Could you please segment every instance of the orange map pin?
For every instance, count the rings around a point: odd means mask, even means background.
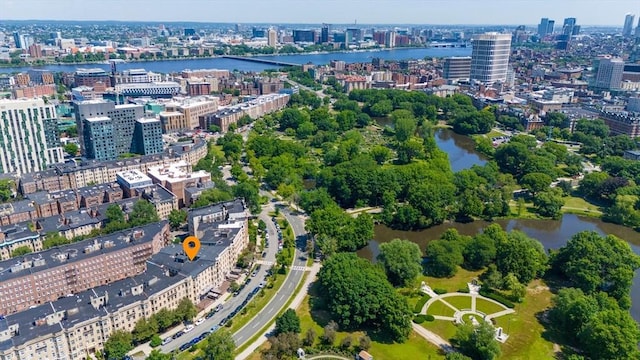
[[[183,244],[183,250],[192,262],[194,259],[197,255],[199,251],[201,246],[200,242],[198,238],[194,236],[189,236],[184,239]]]

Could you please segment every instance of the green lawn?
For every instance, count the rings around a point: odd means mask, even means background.
[[[440,336],[446,340],[453,338],[456,333],[457,327],[453,321],[435,320],[432,322],[424,322],[421,326],[428,330],[432,331]]]
[[[501,346],[502,350],[502,359],[555,359],[553,349],[553,343],[545,340],[542,336],[544,329],[538,320],[538,316],[547,308],[551,306],[551,293],[544,282],[540,280],[536,280],[529,285],[524,302],[515,307],[516,314],[507,315],[496,319],[496,326],[501,326],[510,336],[506,343]]]
[[[494,313],[502,311],[507,309],[507,308],[486,300],[480,298],[476,298],[476,310],[488,315]]]
[[[456,292],[462,288],[467,288],[467,283],[471,281],[471,279],[479,277],[482,271],[476,271],[474,272],[459,268],[457,272],[453,277],[449,278],[437,278],[426,276],[422,276],[417,280],[418,287],[422,280],[429,286],[433,289],[440,288],[447,290],[447,292]]]
[[[460,310],[467,309],[471,309],[471,297],[469,296],[454,296],[456,297],[451,297],[443,298],[442,300],[446,301],[453,306]]]
[[[577,213],[581,215],[594,216],[598,217],[602,215],[602,211],[601,211],[599,206],[591,203],[582,198],[574,196],[565,197],[565,203],[563,207],[563,212],[573,213]]]
[[[443,359],[444,357],[436,346],[430,343],[412,331],[408,340],[404,343],[385,343],[376,341],[372,341],[369,351],[376,360],[410,359],[417,354],[421,354],[421,358]],[[310,292],[311,296],[308,295],[296,312],[300,319],[301,327],[301,336],[304,336],[309,328],[313,328],[318,337],[322,335],[324,326],[331,320],[331,315],[328,311],[314,309],[312,312],[310,302],[317,298],[310,297],[315,295],[317,289],[313,286]],[[355,344],[364,333],[360,331],[350,332],[338,331],[336,337],[335,344],[339,344],[345,337],[350,336]],[[252,357],[249,359],[258,359],[258,357]]]
[[[444,316],[449,317],[453,317],[455,313],[455,311],[450,307],[444,304],[442,301],[438,300],[431,304],[427,310],[427,314],[434,315]],[[451,304],[454,306],[456,305]],[[469,306],[470,308],[470,303]]]

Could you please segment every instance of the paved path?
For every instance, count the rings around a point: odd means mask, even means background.
[[[336,355],[330,354],[327,354],[323,355],[315,355],[308,357],[310,356],[305,357],[306,360],[314,360],[331,359],[346,360],[350,360],[352,359]]]
[[[438,335],[430,331],[419,325],[412,322],[412,327],[415,332],[422,337],[440,348],[446,352],[450,352],[454,351],[452,345],[447,341]]]

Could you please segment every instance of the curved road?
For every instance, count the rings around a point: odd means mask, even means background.
[[[294,295],[295,290],[302,278],[306,264],[306,258],[303,252],[306,246],[306,232],[304,228],[304,217],[292,214],[284,208],[282,212],[290,223],[296,235],[296,249],[294,265],[290,270],[282,286],[271,301],[245,326],[232,335],[239,347],[252,337],[275,317],[290,297]],[[163,353],[168,353],[189,342],[204,332],[219,324],[221,320],[228,315],[247,298],[248,294],[263,281],[270,266],[262,265],[256,277],[248,277],[249,281],[238,296],[229,298],[225,303],[222,310],[191,331],[165,345],[160,348]],[[265,249],[267,256],[261,261],[275,263],[276,255],[278,249],[277,234],[274,224],[268,214],[273,208],[273,203],[269,203],[261,212],[260,217],[267,225],[267,230],[269,234],[269,246]]]

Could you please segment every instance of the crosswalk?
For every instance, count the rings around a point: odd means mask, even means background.
[[[255,262],[262,265],[270,266],[273,266],[275,263],[272,261],[259,260]]]
[[[291,269],[297,271],[305,271],[308,269],[304,266],[292,266]]]

